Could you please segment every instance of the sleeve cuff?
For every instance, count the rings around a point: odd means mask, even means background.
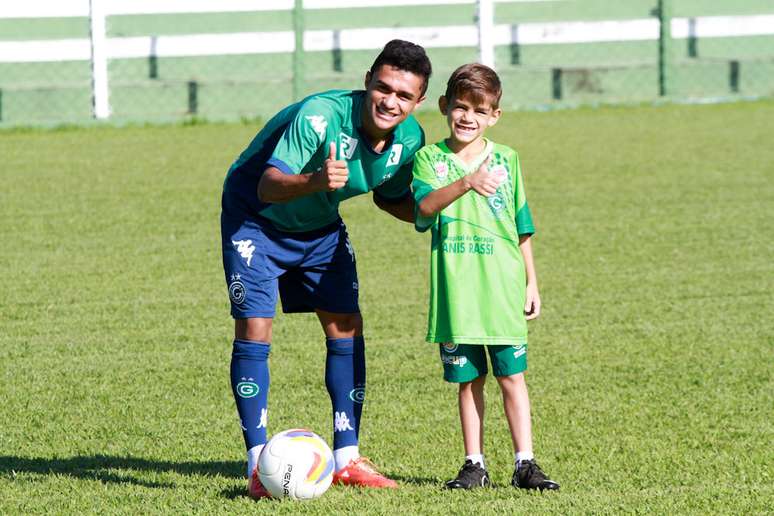
[[[277,158],[271,157],[266,163],[266,169],[270,166],[276,168],[285,174],[290,175],[296,175],[295,171],[283,161]]]

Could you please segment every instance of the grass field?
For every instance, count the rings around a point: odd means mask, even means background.
[[[362,433],[362,450],[403,485],[397,492],[367,492],[333,487],[321,500],[304,504],[250,501],[245,495],[242,442],[228,379],[231,327],[219,251],[219,194],[225,170],[258,128],[240,124],[0,132],[0,215],[0,510],[0,514],[163,513],[389,514],[552,513],[757,514],[774,508],[774,381],[771,374],[774,361],[774,148],[771,143],[774,102],[721,105],[647,107],[508,114],[490,135],[520,150],[537,231],[535,249],[545,313],[531,326],[529,375],[538,459],[563,488],[558,494],[532,495],[504,487],[471,493],[443,493],[438,487],[460,466],[462,451],[453,387],[443,383],[436,348],[424,342],[429,244],[426,237],[378,212],[366,196],[348,202],[343,210],[358,256],[369,369],[368,399]],[[324,347],[318,324],[311,316],[277,316],[273,349],[269,431],[304,425],[331,440],[329,409],[323,381]],[[506,485],[511,473],[512,452],[495,382],[489,382],[486,451],[494,482]],[[444,135],[440,116],[421,116],[431,141]]]

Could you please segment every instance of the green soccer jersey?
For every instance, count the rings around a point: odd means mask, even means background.
[[[431,286],[427,341],[472,344],[520,345],[527,343],[527,326],[524,314],[526,278],[524,263],[519,246],[519,235],[532,234],[534,229],[524,190],[517,153],[508,147],[487,140],[485,149],[471,164],[466,164],[442,142],[424,147],[415,155],[413,189],[417,205],[433,190],[441,188],[476,170],[491,153],[489,171],[505,178],[493,195],[487,198],[471,190],[444,209],[434,218],[417,217],[416,228],[420,231],[432,230],[431,261]]]
[[[311,231],[335,222],[339,217],[338,206],[341,201],[373,190],[384,199],[395,202],[410,195],[411,171],[415,152],[424,145],[424,135],[417,121],[411,115],[393,130],[392,139],[381,153],[376,153],[362,133],[361,111],[366,91],[334,90],[311,96],[282,110],[269,121],[230,168],[224,187],[224,192],[231,215],[247,218],[258,216],[268,219],[280,230],[291,232]],[[320,170],[328,156],[330,142],[336,142],[337,158],[347,162],[349,177],[345,186],[334,191],[313,193],[285,203],[269,204],[260,202],[250,178],[257,184],[257,178],[266,166],[273,166],[287,174],[311,173]]]

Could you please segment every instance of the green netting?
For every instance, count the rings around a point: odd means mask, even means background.
[[[667,41],[667,79],[659,74],[659,40],[537,44],[523,40],[523,31],[529,24],[579,21],[650,20],[657,24],[659,0],[631,0],[623,3],[604,0],[559,0],[555,1],[496,3],[494,21],[499,30],[511,33],[511,43],[500,41],[495,50],[496,67],[504,83],[504,108],[529,108],[585,104],[652,101],[660,98],[659,80],[666,80],[668,99],[727,98],[774,95],[774,35],[675,38]],[[108,62],[112,119],[119,121],[166,121],[195,116],[219,120],[266,117],[293,100],[293,53],[223,55],[219,56],[115,59]],[[0,125],[75,123],[91,120],[91,74],[89,61],[33,63],[0,63]],[[108,18],[108,38],[242,32],[292,31],[293,13],[281,12],[112,16]],[[475,5],[456,5],[314,10],[304,12],[306,30],[348,30],[362,28],[449,27],[474,25]],[[360,87],[377,50],[333,50],[305,52],[299,96],[327,89]],[[88,20],[84,18],[0,20],[0,41],[51,40],[88,38]],[[769,0],[669,0],[673,18],[774,15],[774,4]],[[434,109],[450,72],[461,63],[478,60],[476,47],[436,48],[427,47],[435,70],[424,109]]]

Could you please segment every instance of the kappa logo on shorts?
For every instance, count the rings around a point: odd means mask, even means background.
[[[234,304],[241,305],[245,301],[246,297],[246,289],[244,285],[241,281],[241,275],[237,274],[233,274],[230,279],[232,279],[228,287],[229,297]]]
[[[241,257],[245,258],[246,262],[249,268],[256,246],[252,245],[252,240],[237,240],[239,241],[232,240],[232,243],[237,250]]]
[[[451,343],[443,343],[442,345],[444,350],[449,353],[453,353],[457,351],[458,347],[458,344],[449,342]]]
[[[523,355],[526,354],[526,346],[522,345],[523,346],[513,346],[514,350],[513,354],[514,358],[518,358]]]

